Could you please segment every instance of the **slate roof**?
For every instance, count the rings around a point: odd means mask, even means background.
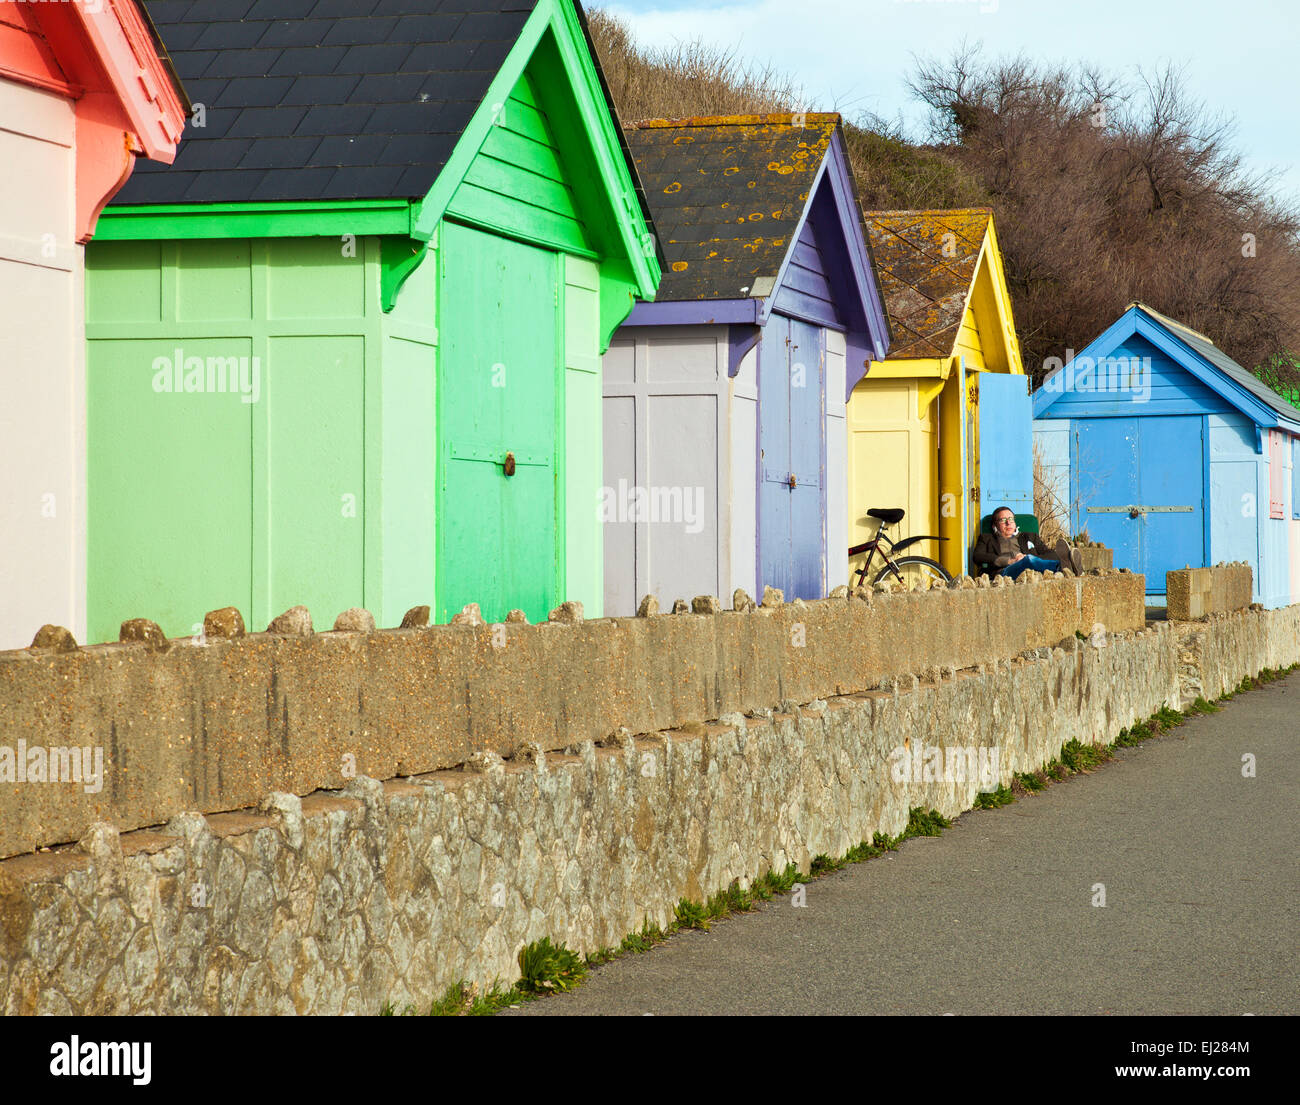
[[[666,264],[656,302],[747,298],[760,277],[777,278],[806,206],[814,180],[841,122],[836,114],[766,115],[642,121],[627,131],[627,139],[653,218]]]
[[[887,360],[946,357],[953,355],[982,246],[993,214],[989,207],[938,211],[864,212],[864,216],[878,277],[890,320],[893,340]]]
[[[205,105],[206,127],[187,126],[174,166],[167,168],[141,160],[114,204],[421,198],[429,192],[536,5],[536,0],[145,0],[145,6],[193,103]]]
[[[1277,413],[1293,422],[1300,418],[1300,411],[1251,372],[1233,360],[1215,346],[1211,339],[1140,302],[1134,302],[1129,306],[1140,310],[1170,331],[1181,341],[1227,376]]]

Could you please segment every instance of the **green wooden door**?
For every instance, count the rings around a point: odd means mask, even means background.
[[[545,619],[555,602],[563,566],[563,545],[557,503],[561,464],[556,413],[562,409],[563,353],[559,343],[559,255],[453,223],[443,223],[440,258],[442,328],[438,392],[441,484],[438,512],[438,621],[447,621],[467,603],[478,602],[485,620],[502,621],[510,609],[521,608],[533,622]]]
[[[429,460],[410,428],[427,426],[428,412],[417,405],[425,389],[415,372],[390,379],[386,399],[411,409],[410,421],[396,423],[386,460],[380,452],[380,374],[379,243],[363,237],[351,256],[334,239],[321,238],[92,243],[87,252],[87,583],[88,641],[115,640],[125,618],[150,617],[172,638],[193,633],[207,611],[231,604],[258,630],[289,605],[306,604],[321,629],[352,605],[380,606],[382,462],[392,469],[429,471]],[[408,604],[426,592],[430,556],[425,545],[422,574],[401,567],[392,575]],[[404,529],[393,534],[419,553],[419,534],[430,527],[405,497]]]

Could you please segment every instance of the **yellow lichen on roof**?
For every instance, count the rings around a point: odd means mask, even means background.
[[[889,360],[951,356],[955,345],[992,216],[989,207],[950,210],[863,212],[894,336]]]
[[[778,276],[788,243],[808,204],[811,180],[823,163],[841,122],[838,114],[772,114],[646,121],[628,129],[628,140],[661,236],[673,244],[659,298],[679,301],[734,296],[736,287],[750,285],[762,277]],[[752,232],[769,226],[777,233],[755,239]],[[694,139],[689,144],[678,141],[685,134]],[[676,268],[676,261],[689,262],[685,268]]]

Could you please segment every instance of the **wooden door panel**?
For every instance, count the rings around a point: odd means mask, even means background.
[[[560,547],[556,510],[557,478],[556,406],[560,372],[557,363],[557,254],[447,222],[443,227],[441,252],[443,340],[439,374],[440,483],[438,588],[440,620],[446,621],[468,603],[478,602],[485,619],[500,621],[511,608],[523,609],[531,621],[545,620],[555,601]],[[513,455],[513,474],[507,474],[507,454]]]

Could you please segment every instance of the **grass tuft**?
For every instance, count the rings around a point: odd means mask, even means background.
[[[696,902],[683,898],[674,908],[674,913],[676,920],[676,926],[681,929],[698,929],[706,931],[710,928],[710,915],[703,906]]]
[[[521,976],[516,988],[526,993],[548,993],[565,992],[574,988],[587,975],[587,965],[581,957],[562,943],[557,945],[552,943],[548,936],[521,948],[518,958]]]
[[[1015,802],[1015,795],[1010,787],[1001,785],[994,791],[977,793],[973,809],[993,809]]]

